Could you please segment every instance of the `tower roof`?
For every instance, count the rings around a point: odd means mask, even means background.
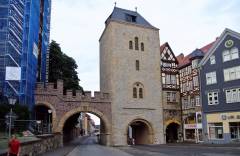
[[[114,7],[113,11],[110,16],[109,16],[105,22],[106,26],[110,21],[115,21],[131,23],[134,24],[146,27],[157,29],[157,28],[153,26],[146,20],[136,11],[133,11],[120,8],[116,7]]]

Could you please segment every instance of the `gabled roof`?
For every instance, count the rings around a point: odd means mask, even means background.
[[[188,55],[184,57],[184,56],[185,55],[181,54],[178,56],[177,57],[179,63],[178,68],[181,68],[190,64],[191,62],[191,57],[192,59],[195,55],[199,57],[204,57],[202,56],[209,52],[210,49],[216,41],[216,40],[206,45],[199,49],[197,49],[192,52]]]
[[[165,48],[168,47],[172,54],[178,65],[178,63],[179,63],[177,58],[171,48],[169,44],[167,43],[169,42],[166,42],[160,46],[160,54],[162,54]]]
[[[234,31],[230,29],[226,28],[222,33],[218,39],[217,37],[217,39],[211,47],[208,52],[201,61],[199,65],[200,66],[204,65],[210,57],[215,51],[225,38],[228,35],[233,36],[239,39],[240,39],[240,33]]]
[[[200,49],[196,49],[190,54],[190,58],[191,60],[195,58],[200,58],[204,57],[204,52]]]
[[[105,22],[106,26],[110,21],[114,21],[125,22],[130,23],[142,26],[151,28],[156,29],[157,29],[157,28],[153,26],[138,13],[139,12],[124,9],[116,7],[114,7],[113,11],[110,16],[109,16]],[[135,22],[131,22],[127,21],[127,15],[129,15],[135,17]]]

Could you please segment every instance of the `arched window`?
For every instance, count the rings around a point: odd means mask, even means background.
[[[143,98],[143,88],[139,88],[139,98]]]
[[[133,98],[137,98],[142,99],[144,95],[144,92],[143,88],[144,88],[142,84],[138,82],[134,84],[133,87]]]
[[[137,98],[137,88],[135,86],[133,89],[133,98]]]
[[[138,39],[138,37],[136,37],[134,38],[135,44],[135,50],[139,50]]]
[[[133,49],[133,42],[131,41],[129,41],[129,49]]]
[[[141,51],[144,51],[144,43],[142,41],[141,46]]]

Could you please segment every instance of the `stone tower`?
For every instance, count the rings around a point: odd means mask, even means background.
[[[114,146],[130,144],[134,143],[137,144],[160,144],[164,143],[162,111],[162,92],[160,74],[160,50],[159,29],[154,27],[135,11],[131,11],[115,7],[112,13],[105,22],[106,26],[100,40],[100,88],[101,92],[106,92],[110,93],[112,102],[112,132],[111,139]]]

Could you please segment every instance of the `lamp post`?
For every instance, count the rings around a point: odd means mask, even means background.
[[[48,109],[48,115],[49,113],[48,117],[49,115],[48,122],[48,131],[50,134],[51,130],[51,122],[50,124],[51,120],[51,116],[52,110],[50,109]]]
[[[10,109],[9,122],[9,140],[11,138],[11,134],[12,122],[12,106],[15,105],[17,99],[14,97],[10,97],[9,96],[8,101],[11,106],[10,105],[11,108]]]

